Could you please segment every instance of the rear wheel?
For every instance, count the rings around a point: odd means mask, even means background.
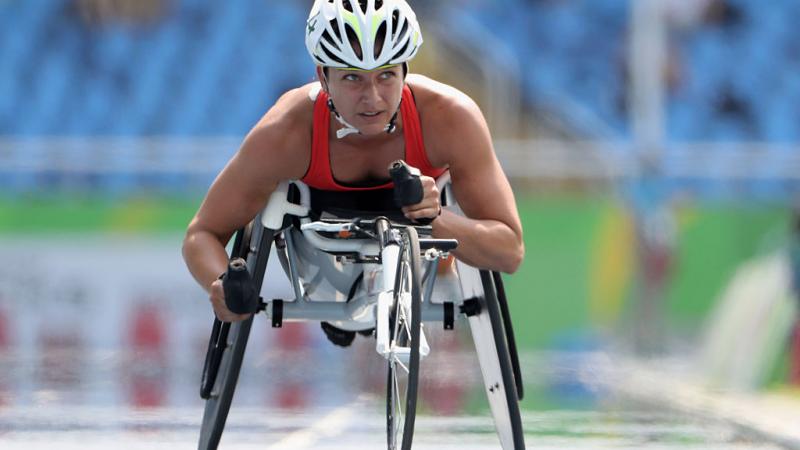
[[[498,297],[498,287],[493,276],[489,271],[481,270],[480,276],[484,293],[485,309],[480,315],[486,314],[489,320],[485,324],[490,325],[491,331],[482,337],[483,343],[476,342],[479,337],[475,336],[477,350],[482,353],[482,368],[485,380],[488,384],[487,389],[496,427],[503,449],[511,449],[520,450],[525,448],[519,403],[520,394],[517,389],[522,383],[518,365],[513,363],[514,358],[508,347],[513,344],[513,333],[510,329],[510,315],[504,313]],[[493,349],[486,349],[487,341],[493,341]],[[508,327],[504,323],[504,315],[509,319]],[[512,337],[509,342],[509,330]],[[513,355],[516,356],[516,348]]]
[[[201,398],[208,400],[211,396],[213,388],[214,389],[225,349],[228,348],[228,337],[230,330],[230,323],[224,323],[214,317],[212,331],[203,368],[200,391]],[[249,249],[251,239],[253,222],[239,230],[236,234],[231,254],[231,259],[236,258],[242,258],[247,259],[250,253]]]
[[[206,399],[198,450],[212,450],[217,448],[222,435],[237,383],[253,319],[251,317],[244,321],[233,323],[226,323],[215,320],[201,384],[201,396]],[[271,246],[275,235],[273,231],[261,228],[252,229],[254,223],[259,225],[260,221],[257,220],[238,232],[231,255],[232,258],[241,257],[245,259],[257,291],[260,290]],[[255,249],[250,246],[252,241],[260,243]]]
[[[223,327],[229,328],[224,344],[224,348],[219,366],[219,373],[206,401],[202,424],[200,440],[198,448],[202,450],[209,450],[217,448],[223,432],[241,367],[253,318],[252,317],[244,321],[231,324],[223,322]]]
[[[389,450],[410,450],[412,442],[414,429],[419,376],[421,319],[421,272],[419,243],[417,233],[413,227],[408,227],[405,233],[403,244],[398,263],[398,270],[395,283],[394,302],[390,318],[390,345],[393,350],[388,365],[387,390],[387,442]]]
[[[518,399],[522,400],[524,394],[521,371],[510,312],[501,275],[497,272],[492,272],[492,279],[494,283],[496,296],[505,333],[508,351],[512,366],[517,394]]]

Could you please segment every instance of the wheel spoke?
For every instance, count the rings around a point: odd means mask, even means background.
[[[409,372],[409,368],[401,361],[397,358],[395,358],[395,366],[394,370],[396,371],[398,365],[402,368],[407,375]]]
[[[410,320],[404,320],[403,322],[403,326],[406,334],[405,335],[409,341],[411,340],[410,337],[411,337]]]
[[[396,401],[395,402],[394,409],[396,413],[396,419],[402,419],[403,416],[402,403],[400,400],[404,397],[401,395],[400,384],[398,379],[395,375],[394,390],[395,388],[395,397]],[[400,424],[401,420],[396,420],[396,424]]]
[[[393,403],[394,423],[394,430],[395,442],[398,442],[398,436],[402,437],[402,427],[404,423],[405,415],[403,409],[404,408],[403,401],[405,396],[401,387],[401,383],[396,371],[395,370],[393,378],[393,383],[394,399]]]

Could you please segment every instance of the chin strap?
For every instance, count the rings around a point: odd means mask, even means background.
[[[393,115],[389,122],[386,126],[384,130],[385,131],[389,134],[393,133],[395,132],[397,127],[396,124],[397,118],[400,111],[400,107],[398,105],[398,108]],[[402,104],[402,99],[401,102]]]
[[[327,105],[329,109],[334,115],[337,121],[345,127],[341,129],[337,130],[337,138],[341,139],[351,134],[360,134],[360,131],[346,121],[341,116],[336,109],[333,103],[332,99],[328,98]]]
[[[337,139],[341,139],[352,134],[361,134],[360,130],[350,124],[339,114],[334,105],[332,99],[328,98],[327,105],[329,109],[334,115],[337,121],[345,127],[336,131]],[[399,106],[397,110],[394,114],[387,125],[385,126],[384,130],[388,135],[396,131],[396,122],[400,109]]]

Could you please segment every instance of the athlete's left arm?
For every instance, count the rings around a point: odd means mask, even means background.
[[[443,156],[449,165],[453,191],[460,207],[466,216],[461,216],[446,210],[433,222],[433,237],[456,238],[459,242],[459,248],[453,253],[461,260],[476,267],[512,273],[518,269],[524,256],[524,249],[522,228],[512,190],[495,154],[488,126],[479,108],[470,98],[460,98],[451,101],[447,109],[437,116],[441,119],[440,139],[436,144],[437,156]]]

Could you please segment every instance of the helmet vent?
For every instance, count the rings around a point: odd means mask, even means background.
[[[354,6],[355,0],[344,0],[343,5],[346,10],[350,12],[354,12]],[[368,0],[357,0],[360,9],[362,13],[366,14],[368,5]]]
[[[397,27],[399,19],[399,12],[396,8],[392,13],[392,17],[391,22],[393,27],[394,28],[389,30],[390,35],[394,37],[396,35],[395,31],[397,30]]]
[[[384,20],[379,26],[376,33],[375,37],[374,54],[374,58],[377,59],[382,52],[384,45],[386,41],[387,31],[387,24]]]
[[[322,44],[320,47],[327,57],[336,62],[343,65],[347,65],[346,64],[343,60],[332,53],[326,46],[327,45]],[[319,59],[319,57],[316,58]]]
[[[341,50],[337,43],[333,40],[328,32],[325,32],[322,37],[321,39],[329,46],[334,49],[338,51],[342,51]]]
[[[359,60],[363,59],[363,53],[359,41],[358,36],[354,29],[350,25],[346,23],[345,28],[346,34],[351,47]]]
[[[403,22],[402,26],[399,32],[395,34],[395,39],[399,38],[399,37],[404,35],[408,29],[409,23],[407,22],[409,21],[404,19]]]
[[[410,43],[410,39],[407,39],[405,43],[401,49],[393,56],[392,60],[395,60],[405,53]]]
[[[333,54],[333,53],[328,47],[328,43],[324,40],[319,42],[319,46],[325,54],[325,56],[340,64],[345,64],[345,62],[341,60],[343,59]],[[321,59],[318,55],[316,59]]]
[[[336,41],[341,41],[341,36],[337,20],[334,19],[329,22],[330,23],[330,27],[333,31],[336,36]],[[326,29],[326,31],[323,35],[323,37],[327,35],[328,39],[331,39],[331,37],[327,31]]]

